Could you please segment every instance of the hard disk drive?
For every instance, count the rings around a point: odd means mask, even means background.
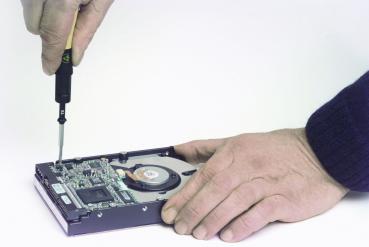
[[[173,147],[156,149],[128,152],[65,160],[61,164],[51,162],[36,165],[35,186],[41,196],[49,207],[67,235],[73,235],[103,231],[149,224],[162,223],[160,215],[161,208],[167,199],[181,188],[196,170],[196,167],[185,162],[182,157],[176,154]]]

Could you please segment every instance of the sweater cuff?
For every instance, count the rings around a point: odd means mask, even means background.
[[[306,126],[306,133],[308,141],[316,155],[327,172],[338,182],[349,189],[355,191],[369,192],[369,72],[368,72],[354,83],[344,89],[330,101],[317,110],[309,119]]]

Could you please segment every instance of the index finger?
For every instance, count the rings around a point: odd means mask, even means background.
[[[26,26],[27,30],[34,34],[39,35],[39,28],[41,17],[43,12],[44,2],[47,0],[21,0],[21,1],[23,8],[23,13]]]
[[[55,73],[61,62],[61,58],[65,48],[69,34],[71,31],[74,20],[75,14],[79,7],[80,0],[59,0],[55,1],[49,0],[45,2],[43,14],[40,23],[40,34],[42,41],[42,63],[45,73],[50,75]]]
[[[215,153],[200,170],[195,173],[182,189],[170,198],[162,208],[162,218],[167,224],[172,224],[180,211],[200,190],[208,181],[218,173],[223,170],[227,167],[233,162],[233,158],[228,152],[224,150],[220,150]]]

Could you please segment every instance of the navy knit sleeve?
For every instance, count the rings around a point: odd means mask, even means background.
[[[338,182],[349,189],[355,191],[369,192],[369,72],[368,72],[351,85],[342,90],[338,95],[315,112],[309,119],[306,128],[306,134],[309,142],[313,150],[327,172]]]

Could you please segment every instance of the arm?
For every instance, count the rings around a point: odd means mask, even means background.
[[[358,81],[342,90],[339,94],[313,114],[310,118],[306,127],[306,131],[309,143],[326,171],[337,181],[351,190],[369,192],[369,71],[358,80]]]

